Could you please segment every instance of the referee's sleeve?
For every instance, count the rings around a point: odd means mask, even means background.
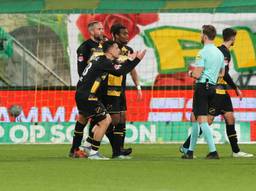
[[[205,67],[205,64],[203,56],[201,52],[201,51],[197,54],[195,63],[196,67]]]

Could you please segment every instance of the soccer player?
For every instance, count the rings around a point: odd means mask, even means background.
[[[89,61],[95,58],[100,55],[104,54],[102,50],[102,44],[104,41],[104,31],[102,23],[97,21],[93,21],[88,24],[87,28],[90,34],[90,39],[87,40],[81,44],[77,50],[77,64],[78,74],[80,78]],[[70,157],[81,158],[85,157],[85,153],[78,148],[81,144],[83,138],[83,134],[84,128],[87,124],[87,120],[83,115],[79,114],[78,117],[78,121],[76,122],[74,134],[72,147],[70,151]],[[93,137],[92,132],[93,131],[89,131],[89,136],[86,140],[90,142],[91,145],[92,139],[89,137]]]
[[[217,80],[219,75],[224,76],[224,57],[220,50],[214,45],[213,41],[216,35],[216,30],[214,26],[210,25],[203,25],[202,30],[201,37],[201,41],[204,45],[203,49],[200,50],[196,58],[196,66],[194,70],[189,72],[190,76],[196,79],[196,81],[193,99],[193,111],[197,122],[192,123],[192,128],[191,139],[188,152],[181,157],[184,159],[193,159],[193,154],[196,144],[199,132],[200,127],[208,144],[209,148],[209,154],[205,157],[208,159],[219,159],[218,153],[217,153],[212,134],[207,119],[208,110],[208,106],[214,93],[215,88]]]
[[[86,119],[91,118],[91,123],[95,124],[92,130],[93,132],[93,138],[90,152],[88,158],[93,159],[100,160],[109,159],[99,154],[98,150],[100,146],[100,143],[108,127],[111,122],[111,118],[106,109],[102,103],[99,99],[100,95],[99,89],[102,84],[102,81],[106,78],[109,73],[116,76],[120,76],[125,74],[129,72],[138,64],[145,54],[145,50],[141,52],[137,52],[129,56],[129,60],[122,64],[117,63],[116,60],[120,54],[120,50],[117,44],[113,41],[107,41],[103,43],[103,49],[104,55],[91,60],[83,72],[81,76],[77,85],[76,97],[76,103],[79,111]]]
[[[126,75],[116,76],[109,74],[106,81],[107,85],[106,84],[107,89],[105,91],[105,96],[102,97],[103,104],[107,107],[108,111],[111,115],[112,119],[112,123],[107,131],[109,132],[113,131],[114,141],[112,146],[113,150],[112,157],[115,158],[124,158],[126,159],[130,157],[125,157],[132,152],[132,148],[125,149],[123,148],[125,136],[125,126],[126,118],[125,111],[127,110],[126,103],[125,91],[126,87]],[[133,53],[133,49],[128,46],[127,45],[129,38],[128,29],[120,23],[118,23],[111,26],[111,32],[113,39],[118,45],[121,51],[121,54],[117,62],[121,63],[125,62],[128,58],[128,54]],[[137,88],[138,92],[138,99],[142,99],[142,94],[139,82],[138,74],[134,68],[130,73],[132,77],[134,83]]]
[[[212,100],[209,105],[208,116],[208,122],[210,126],[213,121],[215,116],[221,115],[224,117],[226,125],[226,133],[228,137],[231,146],[232,152],[232,157],[253,157],[253,155],[245,152],[240,151],[236,132],[235,127],[235,120],[233,108],[230,96],[226,90],[228,85],[235,90],[237,95],[241,100],[243,96],[241,91],[236,85],[229,74],[229,66],[231,59],[231,57],[229,49],[233,46],[235,42],[236,32],[233,28],[228,28],[224,29],[222,34],[224,43],[219,47],[224,56],[225,66],[225,72],[224,77],[220,77],[218,80],[215,94]],[[180,147],[181,152],[185,152],[188,150],[190,142],[190,135],[181,148]]]

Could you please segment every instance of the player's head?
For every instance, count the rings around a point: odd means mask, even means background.
[[[104,37],[104,29],[102,23],[98,21],[93,21],[89,23],[88,26],[88,32],[90,33],[91,37],[92,38],[93,38],[98,41],[101,41]]]
[[[216,30],[214,26],[212,25],[204,25],[202,26],[201,41],[203,44],[208,41],[213,41],[216,36]]]
[[[236,35],[237,34],[236,30],[235,30],[231,28],[225,28],[222,32],[222,34],[224,42],[229,42],[230,40],[230,45],[233,46],[235,41]]]
[[[120,50],[117,43],[111,40],[107,41],[105,41],[102,46],[103,52],[106,54],[110,55],[113,59],[117,59],[118,58],[120,54]]]
[[[129,37],[128,30],[125,26],[120,23],[115,23],[117,24],[112,25],[110,31],[113,37],[114,41],[118,41],[116,42],[123,44],[127,44],[129,40]]]

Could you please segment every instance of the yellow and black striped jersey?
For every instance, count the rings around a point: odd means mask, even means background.
[[[102,56],[100,56],[95,59],[90,61],[84,70],[81,76],[77,85],[77,93],[81,94],[85,99],[92,100],[97,100],[99,96],[98,92],[100,87],[103,85],[102,82],[107,76],[109,74],[116,75],[114,76],[119,76],[124,75],[131,71],[140,61],[137,57],[134,61],[127,60],[124,64],[120,64],[107,59],[105,55]]]
[[[107,80],[107,86],[106,95],[111,96],[120,96],[123,90],[124,92],[126,85],[126,75],[119,76],[115,76],[111,74],[109,74]],[[124,64],[128,59],[128,55],[129,53],[133,53],[133,49],[128,46],[119,44],[119,47],[121,51],[121,53],[117,61],[120,64]]]

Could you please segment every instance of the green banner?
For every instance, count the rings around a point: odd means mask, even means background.
[[[54,123],[47,122],[43,123],[34,124],[28,123],[0,123],[0,144],[24,144],[45,143],[49,144],[68,143],[72,142],[73,133],[75,125],[74,123],[65,122],[61,123]],[[190,129],[191,123],[187,122],[171,122],[167,123],[163,122],[137,122],[135,123],[127,123],[126,138],[126,143],[180,143],[184,141],[190,133]],[[250,142],[250,123],[246,122],[241,122],[236,124],[236,128],[238,137],[240,143],[246,143]],[[223,143],[228,142],[225,129],[225,123],[214,123],[211,127],[214,137],[216,143]],[[205,143],[204,139],[200,137],[198,141],[200,143]],[[107,143],[108,141],[105,136],[102,143]],[[87,133],[87,127],[85,130],[85,136]]]
[[[146,12],[150,13],[155,12],[233,12],[237,13],[244,12],[256,12],[256,4],[255,0],[248,0],[244,1],[240,0],[154,0],[110,0],[73,0],[71,4],[69,0],[13,0],[9,0],[1,2],[1,6],[0,13],[137,13]]]

